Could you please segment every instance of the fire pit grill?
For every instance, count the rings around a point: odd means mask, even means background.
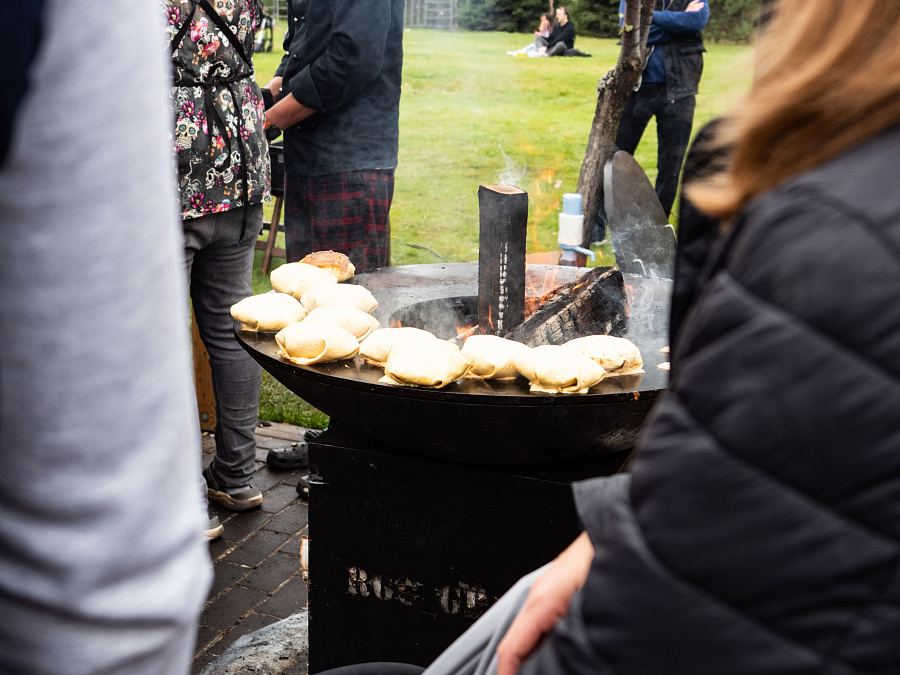
[[[501,466],[527,466],[565,459],[585,459],[633,448],[643,419],[667,383],[667,374],[656,366],[669,358],[658,352],[667,342],[670,281],[627,275],[625,281],[630,297],[629,327],[624,335],[640,347],[645,362],[645,375],[606,379],[585,395],[554,395],[531,393],[524,378],[509,382],[466,380],[439,390],[394,386],[377,382],[384,372],[359,360],[299,367],[279,358],[273,336],[237,331],[240,343],[266,370],[293,392],[340,423],[350,425],[379,440],[413,454],[445,461]],[[415,304],[446,300],[448,313],[463,299],[477,296],[478,266],[474,262],[385,268],[356,276],[356,282],[368,288],[380,303],[375,315],[384,327]],[[585,269],[535,265],[528,267],[527,284],[538,289],[549,271],[556,274],[555,284],[565,283],[584,273]]]

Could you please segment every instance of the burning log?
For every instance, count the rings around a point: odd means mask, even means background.
[[[479,326],[487,332],[502,336],[524,320],[525,294],[525,262],[528,204],[528,194],[520,188],[502,185],[482,186],[478,190],[480,221],[479,252],[479,297],[478,316]]]
[[[510,331],[505,337],[534,347],[547,344],[559,345],[578,337],[600,334],[622,335],[626,327],[627,312],[623,276],[616,268],[603,267],[594,269],[571,282],[552,291],[542,298],[540,306],[522,323]]]

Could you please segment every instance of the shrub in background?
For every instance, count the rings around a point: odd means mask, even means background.
[[[746,42],[752,37],[759,15],[759,0],[716,0],[711,6],[710,21],[703,35],[714,40],[722,40],[738,42]]]
[[[539,24],[540,15],[549,9],[549,4],[543,0],[466,0],[465,5],[460,8],[457,19],[460,27],[468,30],[479,31],[497,30],[511,32],[526,32],[533,31]]]
[[[458,6],[457,22],[460,27],[466,30],[475,31],[490,31],[497,30],[497,21],[496,0],[466,0],[465,3]]]
[[[563,4],[568,8],[570,16],[579,35],[607,38],[616,38],[619,34],[618,12],[619,0],[574,0],[568,3],[564,2],[556,4]]]

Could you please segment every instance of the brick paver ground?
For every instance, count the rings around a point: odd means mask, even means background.
[[[264,462],[269,449],[289,446],[301,440],[305,429],[282,424],[257,428],[257,475],[253,484],[264,492],[262,508],[243,512],[233,512],[213,504],[212,508],[224,525],[223,536],[209,545],[215,572],[215,579],[207,603],[200,616],[192,673],[196,674],[240,637],[292,615],[307,606],[307,588],[300,571],[300,540],[307,530],[307,506],[297,495],[295,487],[302,471],[274,471]],[[212,459],[215,443],[211,435],[203,434],[203,466]]]

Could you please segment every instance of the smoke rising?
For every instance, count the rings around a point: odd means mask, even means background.
[[[505,166],[498,179],[498,184],[517,187],[523,182],[526,174],[525,168],[517,164],[514,160],[507,156],[502,147],[499,144],[498,147],[505,160]]]

